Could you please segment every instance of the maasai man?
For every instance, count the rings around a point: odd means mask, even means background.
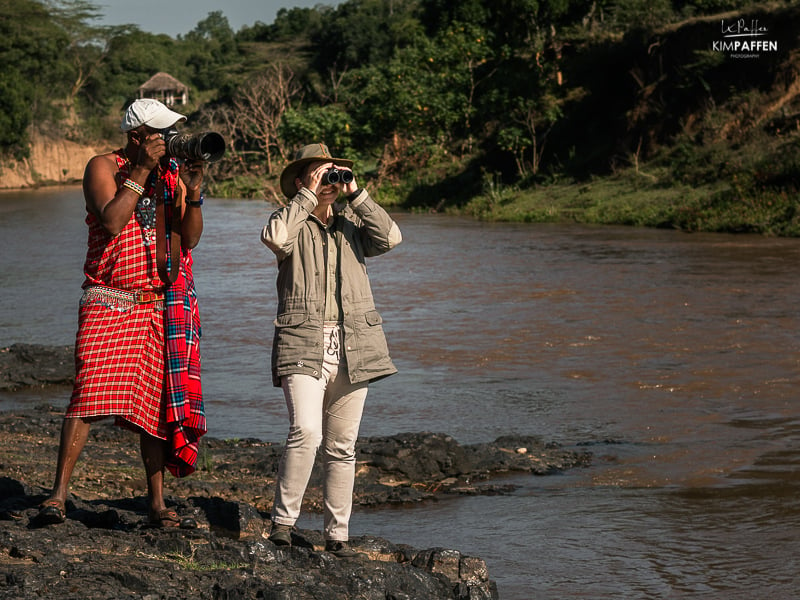
[[[195,470],[198,440],[207,431],[201,392],[199,347],[200,323],[192,272],[191,249],[198,244],[203,228],[201,189],[205,165],[203,161],[178,162],[166,155],[166,144],[161,132],[186,119],[154,99],[138,99],[128,107],[120,127],[127,135],[126,147],[91,158],[85,170],[83,184],[88,230],[88,248],[75,349],[76,377],[73,392],[63,420],[54,487],[49,498],[41,505],[37,518],[43,524],[64,522],[70,476],[88,437],[91,422],[108,417],[140,434],[140,449],[147,480],[150,525],[162,527],[197,526],[190,518],[182,519],[164,503],[163,484],[165,468],[179,478]]]

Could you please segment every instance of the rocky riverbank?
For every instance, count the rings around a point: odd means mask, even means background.
[[[361,559],[338,559],[323,550],[322,533],[314,530],[295,530],[293,547],[280,549],[267,540],[268,516],[282,445],[255,439],[222,440],[204,437],[196,474],[182,479],[168,478],[168,505],[199,523],[196,529],[154,529],[147,526],[144,473],[140,463],[136,436],[107,422],[96,423],[73,476],[66,523],[43,527],[36,523],[37,506],[46,496],[52,483],[62,410],[43,406],[25,412],[0,412],[0,561],[5,577],[0,579],[0,598],[82,599],[134,598],[159,599],[340,599],[349,598],[413,599],[493,599],[499,597],[484,560],[445,548],[416,549],[367,535],[350,540],[366,556]],[[588,464],[591,456],[550,445],[532,437],[504,437],[489,443],[462,445],[444,433],[421,432],[359,439],[355,500],[357,505],[382,506],[441,501],[455,495],[512,493],[514,486],[503,481],[505,473],[545,475]],[[23,381],[22,372],[7,365],[23,365],[30,376],[39,371],[32,365],[52,351],[51,368],[64,349],[25,346],[23,350],[0,352],[0,381]],[[316,468],[304,504],[304,511],[320,512],[322,499],[321,476]],[[32,380],[54,378],[53,372]],[[15,360],[3,362],[3,355],[12,355]]]
[[[74,351],[73,346],[48,346],[20,343],[0,348],[0,391],[15,390],[36,386],[73,384],[75,372]]]

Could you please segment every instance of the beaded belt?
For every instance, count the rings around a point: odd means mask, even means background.
[[[147,291],[142,290],[138,291],[127,291],[100,285],[88,286],[84,291],[80,301],[81,306],[87,303],[97,303],[118,311],[127,311],[137,305],[146,304],[153,304],[153,309],[164,311],[164,296],[163,292],[155,291],[151,290]]]

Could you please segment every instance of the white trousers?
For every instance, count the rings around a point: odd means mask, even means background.
[[[369,383],[350,384],[345,364],[341,365],[340,326],[326,324],[324,328],[325,351],[322,376],[318,378],[309,375],[297,374],[282,377],[282,385],[289,414],[290,426],[285,448],[279,468],[272,518],[275,523],[293,526],[299,516],[303,497],[314,465],[316,454],[320,451],[324,474],[324,536],[326,540],[348,541],[355,471],[355,447]]]

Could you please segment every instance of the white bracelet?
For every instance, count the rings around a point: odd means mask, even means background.
[[[140,196],[144,195],[145,188],[131,179],[125,179],[122,185],[135,192]]]

